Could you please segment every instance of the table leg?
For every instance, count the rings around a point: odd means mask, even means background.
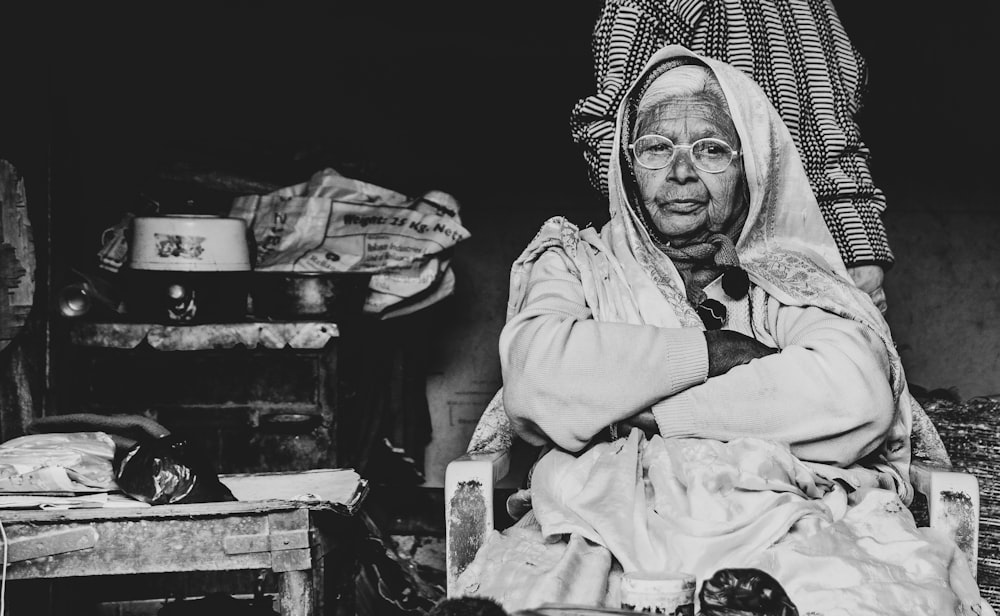
[[[333,340],[326,346],[318,363],[318,397],[323,427],[327,432],[331,451],[321,452],[320,459],[325,461],[331,467],[344,466],[346,450],[340,441],[340,415],[345,411],[340,408],[340,389],[338,381],[343,377],[338,374],[338,356],[340,345],[339,340]]]
[[[278,593],[279,611],[282,616],[315,616],[315,603],[313,579],[313,573],[309,570],[285,571],[279,574],[278,585]]]

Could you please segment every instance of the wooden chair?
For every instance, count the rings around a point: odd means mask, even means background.
[[[500,402],[499,391],[480,418],[466,454],[450,462],[446,469],[445,492],[447,594],[454,597],[456,579],[471,562],[488,535],[494,528],[494,491],[496,484],[509,472],[513,439],[512,429]],[[912,434],[913,462],[911,466],[911,480],[917,492],[926,498],[929,524],[953,537],[968,559],[973,575],[977,573],[980,503],[979,482],[974,474],[954,472],[941,440],[926,414],[918,406],[915,410]]]

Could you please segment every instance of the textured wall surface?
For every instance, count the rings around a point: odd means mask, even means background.
[[[887,285],[889,308],[888,318],[910,382],[929,389],[953,387],[962,399],[1000,393],[1000,252],[996,249],[1000,232],[1000,217],[989,211],[919,211],[889,219],[888,226],[897,254],[897,265],[890,273]]]

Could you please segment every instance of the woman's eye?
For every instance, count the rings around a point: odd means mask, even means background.
[[[728,148],[721,144],[710,142],[699,144],[698,150],[703,155],[713,157],[722,157],[728,155]]]

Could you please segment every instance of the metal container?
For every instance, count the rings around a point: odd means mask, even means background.
[[[248,244],[246,223],[243,219],[203,215],[168,215],[162,216],[137,217],[132,222],[130,245],[130,268],[136,270],[203,272],[222,272],[249,271],[251,267]]]
[[[262,272],[252,272],[250,283],[250,296],[254,317],[284,320],[331,320],[338,321],[349,320],[360,315],[368,292],[370,273]]]
[[[647,612],[657,614],[668,614],[674,616],[694,616],[694,600],[696,580],[693,575],[680,572],[675,573],[659,572],[629,572],[622,575],[620,590],[620,603],[622,608],[639,612]]]
[[[249,272],[197,272],[124,270],[123,275],[126,312],[130,320],[155,323],[178,324],[222,323],[244,321],[247,314],[247,287]]]
[[[66,286],[61,289],[57,297],[57,304],[59,312],[63,317],[74,318],[83,316],[90,312],[93,305],[92,293],[89,284],[82,282],[78,282]]]

